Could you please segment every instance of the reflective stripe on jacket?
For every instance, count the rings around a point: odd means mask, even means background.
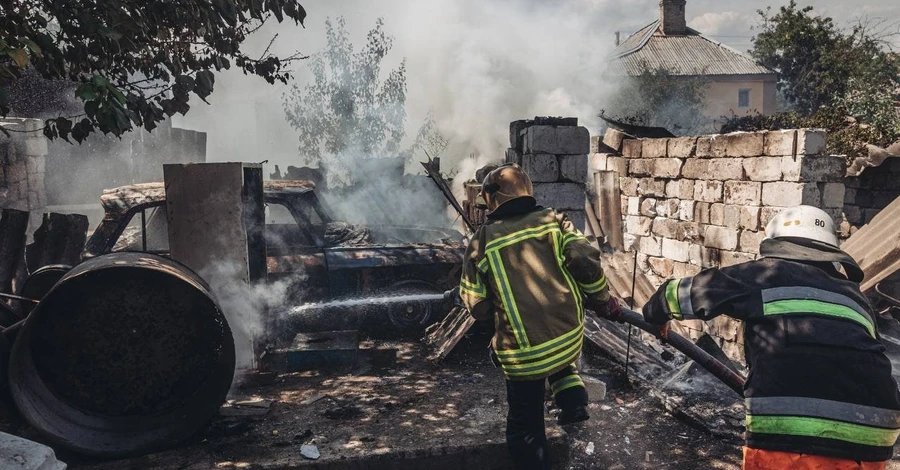
[[[723,314],[745,321],[744,338],[746,356],[751,372],[745,385],[747,446],[754,448],[835,457],[861,461],[883,461],[891,458],[894,444],[900,434],[900,398],[883,345],[879,342],[874,313],[857,284],[842,277],[830,264],[765,258],[755,261],[719,269],[708,269],[693,277],[667,281],[643,308],[648,321],[659,324],[671,319],[710,319]]]
[[[544,378],[573,363],[580,355],[583,338],[583,295],[591,295],[602,302],[608,298],[607,282],[600,264],[600,252],[591,245],[564,214],[531,205],[520,205],[518,210],[495,211],[491,220],[477,230],[467,250],[460,286],[461,298],[472,313],[483,302],[490,302],[493,308],[496,331],[491,344],[505,374],[509,380],[530,380]]]

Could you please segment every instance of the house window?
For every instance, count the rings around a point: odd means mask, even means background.
[[[738,108],[746,108],[750,106],[750,89],[740,89],[738,95]]]

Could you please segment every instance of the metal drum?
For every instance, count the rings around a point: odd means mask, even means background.
[[[144,253],[114,253],[87,260],[64,275],[43,298],[26,321],[14,345],[9,368],[11,396],[27,421],[54,443],[84,454],[103,456],[135,455],[170,446],[195,434],[215,416],[231,386],[235,364],[234,340],[226,320],[206,282],[186,267],[169,259]]]

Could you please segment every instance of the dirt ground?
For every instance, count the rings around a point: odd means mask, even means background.
[[[368,342],[357,364],[352,369],[282,375],[271,385],[234,389],[229,404],[203,434],[180,447],[137,458],[102,462],[60,452],[57,456],[75,470],[149,469],[170,470],[220,469],[398,468],[458,468],[509,469],[504,446],[505,389],[501,373],[491,365],[486,353],[486,336],[469,337],[438,368],[426,363],[422,346],[414,342]],[[548,431],[561,469],[740,469],[740,443],[721,440],[670,417],[648,390],[632,386],[623,378],[621,367],[595,354],[587,354],[583,366],[585,374],[608,382],[607,396],[590,404],[592,420],[567,434],[554,424],[555,410],[549,410]],[[7,420],[0,429],[36,437],[19,423]],[[313,445],[321,455],[317,461],[302,456],[303,445]]]

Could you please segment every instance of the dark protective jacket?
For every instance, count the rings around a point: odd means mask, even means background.
[[[467,249],[464,261],[459,295],[468,309],[477,319],[488,319],[493,311],[495,330],[492,345],[506,377],[511,380],[533,380],[545,378],[572,364],[580,355],[583,338],[583,306],[585,294],[598,303],[608,300],[607,281],[600,264],[600,252],[590,244],[565,215],[536,205],[532,197],[523,197],[505,203],[490,215],[489,220],[476,231]]]
[[[661,324],[671,319],[710,319],[723,314],[745,321],[744,342],[750,374],[745,383],[747,447],[810,454],[864,461],[883,461],[891,458],[894,444],[900,432],[900,397],[884,347],[877,338],[875,315],[857,283],[847,279],[830,263],[764,257],[760,260],[723,268],[706,270],[693,277],[667,281],[644,307],[644,316],[651,323]]]

